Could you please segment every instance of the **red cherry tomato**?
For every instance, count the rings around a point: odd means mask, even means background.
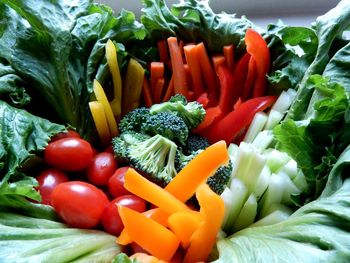
[[[102,152],[94,156],[87,170],[87,175],[88,179],[92,184],[101,186],[106,185],[107,185],[109,180],[117,168],[117,164],[114,158],[113,154],[106,152]]]
[[[93,151],[90,143],[82,139],[78,138],[65,138],[49,143],[44,152],[44,158],[47,163],[57,168],[61,169],[65,171],[77,171],[82,170],[88,167],[92,159],[93,155]]]
[[[129,168],[130,167],[120,167],[122,168],[118,168],[109,180],[108,185],[108,190],[111,195],[116,198],[117,197],[124,195],[131,194],[130,192],[126,190],[124,186],[125,178],[125,174]]]
[[[91,228],[97,225],[100,221],[103,211],[108,205],[109,201],[104,192],[92,185],[81,181],[72,181],[60,184],[53,190],[51,197],[51,203],[58,215],[69,225],[73,227],[84,228]]]
[[[133,195],[125,195],[117,198],[111,201],[103,213],[101,220],[103,226],[106,231],[110,233],[115,235],[119,235],[123,228],[123,224],[118,211],[117,205],[124,206],[139,212],[144,212],[146,209],[146,201],[137,196]]]
[[[58,134],[57,134],[51,138],[51,142],[52,142],[65,138],[81,138],[80,134],[77,132],[73,130],[67,130],[67,132],[62,132]]]
[[[61,171],[57,169],[53,168],[48,168],[50,169],[43,170],[36,178],[38,182],[39,186],[38,188],[42,199],[41,203],[43,204],[50,205],[51,203],[51,194],[55,187],[61,183],[69,181],[68,177]]]

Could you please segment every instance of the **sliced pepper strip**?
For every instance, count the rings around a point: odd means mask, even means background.
[[[276,96],[267,96],[261,97],[254,98],[244,102],[237,106],[234,110],[213,126],[207,135],[210,142],[214,143],[218,141],[223,140],[228,144],[232,142],[242,131],[244,129],[250,124],[256,113],[264,110],[272,105],[276,100]]]
[[[196,196],[200,206],[200,213],[202,213],[204,218],[204,222],[192,236],[190,245],[187,250],[184,259],[184,263],[191,263],[195,262],[206,261],[216,241],[217,234],[221,227],[222,222],[224,217],[225,208],[223,199],[220,196],[213,192],[207,184],[202,184],[197,188]]]
[[[243,55],[237,63],[234,73],[233,79],[234,85],[234,98],[232,99],[235,103],[239,97],[241,97],[244,92],[243,90],[246,82],[248,71],[249,63],[251,56],[247,53]]]
[[[266,42],[263,38],[259,33],[252,29],[248,29],[246,33],[245,38],[246,49],[249,54],[253,57],[256,63],[256,80],[254,86],[253,97],[257,97],[264,96],[266,91],[266,76],[269,70],[270,66],[270,54],[269,49]]]
[[[234,80],[232,74],[228,68],[225,66],[221,65],[216,68],[217,75],[219,79],[220,83],[220,93],[219,106],[225,116],[227,114],[232,110],[232,108],[236,100],[238,99],[239,95],[234,84]]]
[[[158,258],[163,260],[168,261],[172,258],[176,251],[179,246],[180,242],[176,235],[169,230],[165,227],[153,220],[140,213],[126,207],[118,205],[118,210],[123,223],[127,233],[134,242],[141,246],[141,247],[154,256]]]

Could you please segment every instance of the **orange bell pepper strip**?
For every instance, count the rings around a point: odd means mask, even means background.
[[[187,250],[184,259],[183,263],[190,263],[202,261],[206,261],[216,241],[217,234],[221,227],[222,222],[224,217],[225,208],[223,199],[220,196],[213,192],[207,184],[203,184],[198,187],[196,194],[197,199],[200,205],[200,213],[202,213],[204,218],[204,222],[192,236],[190,245]]]
[[[269,70],[270,66],[270,52],[266,42],[259,33],[252,29],[248,29],[246,32],[245,39],[246,49],[249,54],[253,57],[256,63],[256,80],[254,86],[253,97],[257,97],[264,96],[266,91],[266,76]]]
[[[172,231],[180,240],[181,244],[183,248],[187,248],[190,244],[192,235],[199,227],[203,222],[203,217],[199,212],[191,211],[188,212],[186,211],[182,212],[178,212],[173,214],[169,216],[168,221],[169,227]]]
[[[191,75],[193,86],[194,93],[196,98],[200,96],[201,94],[205,92],[201,72],[200,63],[198,55],[198,50],[195,45],[187,45],[184,47],[184,51],[187,63],[188,64]]]
[[[186,202],[190,198],[191,198],[196,191],[199,185],[200,185],[204,182],[206,182],[207,178],[214,174],[217,169],[228,162],[229,158],[228,152],[224,141],[220,141],[210,146],[196,156],[177,174],[165,188],[168,193],[175,197],[182,202]],[[162,208],[162,210],[166,210]]]
[[[174,89],[175,93],[181,94],[188,98],[189,93],[188,95],[189,83],[187,82],[187,78],[184,66],[182,55],[182,51],[181,51],[176,37],[169,37],[167,40],[171,60],[172,70],[174,78]]]
[[[129,168],[125,175],[125,180],[124,187],[130,192],[136,195],[153,204],[158,207],[165,212],[170,214],[181,211],[186,211],[190,210],[186,204],[179,200],[173,195],[169,192],[156,184],[150,181],[145,178],[132,168]]]
[[[179,246],[180,242],[176,235],[169,230],[165,227],[151,219],[140,213],[126,207],[118,205],[118,211],[123,223],[127,233],[134,242],[141,246],[141,247],[154,256],[158,258],[163,260],[168,261],[172,258],[176,251]]]
[[[158,209],[159,208],[155,208],[153,209],[148,210],[142,213],[144,214],[144,215],[162,225],[166,227],[168,224],[168,219],[169,215],[162,210]],[[124,246],[129,244],[133,242],[134,241],[130,238],[125,229],[124,228],[119,236],[118,235],[117,243]]]

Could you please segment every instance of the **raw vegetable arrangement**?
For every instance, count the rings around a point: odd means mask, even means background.
[[[317,19],[311,27],[294,27],[278,22],[261,29],[246,18],[224,13],[216,14],[210,9],[208,1],[185,0],[169,7],[161,0],[144,0],[139,22],[131,11],[123,10],[116,14],[108,7],[87,0],[67,1],[0,0],[0,7],[0,123],[0,262],[285,262],[350,262],[350,182],[348,177],[350,158],[350,120],[349,116],[350,74],[350,0],[342,0],[336,7]]]

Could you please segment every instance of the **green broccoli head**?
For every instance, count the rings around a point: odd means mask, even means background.
[[[170,140],[160,135],[156,135],[152,137],[144,134],[133,132],[126,132],[117,137],[112,140],[112,143],[116,158],[125,162],[139,171],[149,179],[154,182],[163,186],[169,183],[171,180],[177,173],[175,169],[175,158],[177,149],[177,145]]]
[[[143,123],[148,119],[150,115],[150,111],[148,108],[142,107],[141,108],[137,108],[133,110],[124,116],[121,120],[119,124],[119,128],[120,132],[121,133],[132,131],[139,132],[141,131],[142,122]]]
[[[232,163],[231,160],[227,166],[222,166],[216,171],[214,175],[208,178],[207,183],[212,190],[219,195],[223,192],[226,186],[230,180],[232,172],[233,166],[232,168]]]
[[[152,115],[143,123],[141,127],[141,131],[152,136],[158,134],[163,136],[175,142],[178,142],[181,146],[186,144],[189,132],[186,124],[181,118],[174,114],[170,112],[161,112],[156,114]]]
[[[199,150],[205,150],[210,145],[208,139],[199,135],[193,134],[190,133],[187,140],[186,147],[185,146],[184,151],[186,154],[190,154]]]
[[[154,114],[162,112],[172,112],[182,118],[190,130],[196,128],[203,120],[205,116],[206,112],[202,105],[196,101],[192,102],[188,102],[184,96],[178,94],[174,96],[168,101],[158,104],[154,104],[150,109],[150,114]]]
[[[178,148],[177,153],[176,151],[175,166],[177,172],[181,171],[193,158],[201,152],[203,151],[201,150],[195,151],[188,155],[184,154],[181,150],[181,149]]]

